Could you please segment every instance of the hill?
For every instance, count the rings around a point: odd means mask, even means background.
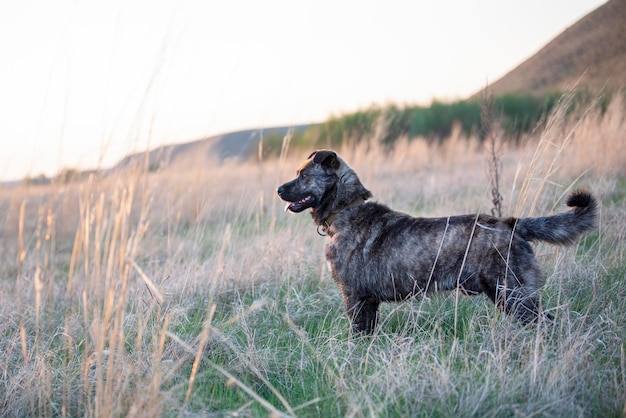
[[[579,87],[594,93],[626,87],[626,0],[611,0],[578,21],[509,73],[489,86],[489,92],[495,96],[510,93],[539,96],[562,91],[578,83]],[[311,125],[299,125],[291,127],[276,127],[261,129],[251,129],[228,133],[181,144],[165,145],[149,151],[149,168],[155,169],[166,165],[173,168],[184,167],[200,167],[211,162],[221,162],[231,159],[242,160],[254,154],[261,135],[267,138],[285,136],[290,129],[302,133]],[[428,109],[417,108],[400,111],[393,105],[389,113],[388,134],[394,139],[404,134],[414,135],[427,135],[431,131],[423,132],[419,130],[422,122],[429,122],[431,129],[434,123],[444,136],[448,136],[453,120],[459,120],[471,130],[477,122],[474,118],[468,121],[466,117],[479,115],[479,110],[466,109],[469,104],[462,102],[448,106],[435,103]],[[328,129],[334,128],[339,139],[346,135],[346,126],[359,131],[375,131],[373,121],[380,119],[372,116],[365,122],[359,119],[369,111],[364,111],[348,115],[344,125],[331,126],[326,123]],[[125,156],[112,170],[128,168],[132,162],[145,157],[145,151]],[[534,122],[513,114],[510,119],[516,123],[524,123],[530,126]],[[520,103],[514,103],[510,112],[519,112]],[[35,178],[32,182],[51,182],[46,178]],[[482,91],[469,98],[469,102],[482,96]],[[3,186],[15,186],[21,182],[2,183]],[[410,126],[393,129],[392,123]],[[507,115],[507,108],[503,104],[502,113]],[[465,115],[465,119],[459,116],[458,111]],[[544,105],[540,102],[541,112]]]
[[[161,146],[149,151],[149,167],[156,168],[166,165],[170,167],[198,167],[209,162],[221,162],[232,159],[244,159],[254,153],[261,137],[279,136],[283,137],[290,131],[301,132],[311,125],[291,126],[251,129],[227,133],[190,142],[186,143]],[[130,166],[132,162],[145,157],[145,151],[125,156],[113,169],[122,169]]]
[[[497,96],[506,93],[530,93],[539,95],[551,92],[562,91],[578,82],[581,88],[594,92],[623,88],[626,84],[626,0],[611,0],[587,15],[556,37],[535,54],[489,87],[490,92]]]
[[[488,87],[490,92],[497,96],[510,93],[541,95],[562,91],[578,83],[580,88],[596,93],[602,90],[610,90],[626,87],[626,4],[626,0],[611,0],[578,21],[513,70]],[[181,164],[187,166],[203,164],[213,159],[220,161],[231,158],[245,158],[253,153],[261,133],[261,129],[256,129],[225,134],[185,144],[166,146],[150,151],[150,162],[151,166],[165,162],[170,166]],[[290,128],[285,127],[263,129],[264,136],[279,135],[284,136]],[[130,156],[119,162],[118,167],[123,167],[136,156]],[[302,125],[291,128],[301,132],[307,129],[307,125]],[[481,93],[477,93],[471,99],[479,98]],[[444,113],[450,113],[449,109],[439,110]],[[431,108],[427,111],[437,111]]]

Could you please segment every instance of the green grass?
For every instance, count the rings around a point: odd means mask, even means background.
[[[606,320],[624,313],[624,291],[616,292],[615,286],[619,271],[602,277],[602,287],[590,293],[590,286],[580,285],[581,277],[572,277],[563,295],[578,301],[568,308],[568,316],[558,315],[555,325],[547,329],[524,328],[497,312],[484,297],[464,298],[459,302],[455,329],[455,303],[453,295],[439,295],[424,303],[413,301],[398,305],[385,305],[379,333],[371,338],[350,338],[337,291],[328,283],[311,287],[311,277],[279,286],[264,286],[235,293],[221,302],[214,320],[215,342],[209,344],[203,357],[204,370],[196,380],[194,402],[188,406],[195,411],[236,411],[254,399],[212,366],[224,368],[245,386],[283,412],[287,412],[283,401],[301,416],[383,415],[406,416],[457,416],[472,410],[472,415],[525,415],[539,411],[546,416],[585,411],[604,416],[618,414],[623,401],[619,392],[624,383],[618,371],[624,372],[623,351],[626,326]],[[177,331],[181,337],[197,335],[204,321],[204,302],[190,309],[189,322]],[[260,300],[265,300],[261,307],[235,322],[230,321]],[[261,415],[267,412],[259,403],[254,402],[246,408],[251,415]]]

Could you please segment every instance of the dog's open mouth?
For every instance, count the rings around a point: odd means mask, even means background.
[[[306,196],[306,197],[298,201],[294,202],[287,202],[287,203],[284,209],[286,211],[290,211],[296,213],[301,211],[311,206],[311,201],[312,203],[313,197],[311,196]]]

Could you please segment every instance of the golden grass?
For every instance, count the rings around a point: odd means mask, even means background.
[[[339,353],[353,344],[346,335],[309,335],[295,322],[325,299],[341,310],[338,294],[292,293],[287,308],[277,306],[272,292],[284,283],[313,280],[333,290],[323,255],[324,240],[318,236],[308,215],[285,215],[274,189],[295,174],[295,169],[306,155],[293,152],[272,160],[148,172],[140,160],[136,169],[66,185],[36,186],[0,190],[0,353],[0,416],[146,416],[184,414],[201,404],[200,410],[211,411],[209,402],[195,400],[198,378],[210,366],[223,375],[225,388],[240,387],[249,399],[230,410],[248,414],[256,401],[270,412],[297,415],[299,410],[266,377],[267,353],[252,343],[244,347],[226,330],[236,325],[244,335],[255,335],[246,322],[260,311],[283,318],[287,331],[297,333],[306,352],[319,344],[329,349],[329,358],[314,360],[324,363],[323,375],[333,380],[343,413],[384,413],[387,400],[375,396],[407,390],[418,399],[433,391],[448,396],[454,391],[456,365],[451,354],[470,349],[462,345],[451,347],[449,356],[414,352],[422,343],[410,334],[379,336],[385,348],[372,351],[375,370],[358,391],[347,370],[367,363],[348,364]],[[572,253],[541,246],[539,256],[557,290],[556,308],[566,313],[573,297],[566,277],[588,274],[591,280],[601,280],[602,271],[624,264],[624,204],[626,165],[626,104],[617,96],[603,115],[593,107],[576,116],[566,114],[564,105],[549,119],[547,130],[525,139],[520,149],[504,143],[501,147],[503,214],[525,216],[563,209],[556,206],[572,188],[586,187],[613,206],[603,209],[597,252],[590,261],[577,261]],[[490,187],[487,177],[487,153],[476,138],[463,138],[458,131],[441,144],[402,139],[389,154],[374,142],[338,150],[378,200],[400,210],[424,216],[490,211]],[[548,344],[539,333],[534,341],[509,329],[511,324],[469,324],[469,328],[487,337],[484,350],[478,353],[469,351],[462,358],[497,356],[497,361],[485,359],[486,375],[509,387],[508,397],[524,382],[554,388],[559,377],[538,369],[551,362],[538,348]],[[560,326],[572,328],[559,343],[565,355],[590,355],[584,329],[564,320]],[[507,344],[535,349],[526,380],[515,380],[506,370],[507,357],[519,354]],[[242,364],[228,366],[206,362],[207,351],[221,348],[237,353]],[[271,403],[236,375],[247,367],[278,401]],[[248,295],[255,300],[233,305],[231,315],[218,310],[232,294]],[[175,331],[195,324],[192,315],[200,300],[203,314],[193,338]],[[415,361],[426,363],[422,385],[405,373]],[[463,398],[458,411],[481,413],[480,403]],[[448,343],[440,333],[425,345],[435,347]],[[300,408],[320,402],[319,394],[313,394]],[[623,305],[616,307],[616,318],[626,318]],[[624,387],[624,377],[617,374],[615,386]],[[625,368],[622,339],[622,359],[616,370]],[[393,312],[404,309],[399,305],[387,307]],[[599,331],[592,328],[588,335],[597,336]]]

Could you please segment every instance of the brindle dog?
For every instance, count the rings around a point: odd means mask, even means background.
[[[511,314],[525,324],[552,317],[541,312],[538,291],[543,281],[539,266],[529,242],[536,240],[563,245],[572,244],[582,235],[596,226],[597,202],[587,191],[574,191],[566,201],[572,210],[551,216],[526,218],[497,218],[481,214],[432,218],[416,218],[374,202],[366,202],[372,195],[362,184],[353,170],[333,151],[320,150],[312,153],[297,171],[297,178],[280,186],[276,192],[287,203],[286,210],[296,213],[309,208],[319,232],[328,235],[326,255],[334,278],[340,289],[354,332],[369,334],[375,329],[380,302],[396,302],[428,292],[457,289],[467,294],[484,293],[505,312]]]

